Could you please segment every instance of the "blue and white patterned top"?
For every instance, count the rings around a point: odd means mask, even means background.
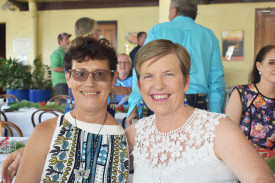
[[[115,182],[123,183],[127,181],[129,165],[127,143],[126,137],[123,130],[119,125],[104,125],[100,131],[102,124],[95,124],[87,123],[77,120],[76,119],[77,128],[75,125],[75,120],[68,111],[65,115],[64,120],[61,125],[58,124],[53,136],[49,151],[46,160],[41,178],[41,182],[53,182],[57,183],[62,182],[76,182],[99,183],[104,182],[108,183]]]

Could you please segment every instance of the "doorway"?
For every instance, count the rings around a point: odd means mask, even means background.
[[[100,38],[105,38],[110,41],[113,46],[116,52],[117,50],[117,21],[97,21],[98,27],[98,28],[101,32]]]
[[[6,58],[6,24],[2,23],[0,23],[0,57],[5,58]]]
[[[255,47],[254,54],[255,56],[262,47],[270,44],[275,45],[275,8],[268,8],[266,9],[256,9],[255,16],[256,20],[255,25]]]

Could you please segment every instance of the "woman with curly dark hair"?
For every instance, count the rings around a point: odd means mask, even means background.
[[[97,40],[87,37],[76,38],[64,56],[67,84],[71,88],[75,101],[74,109],[61,117],[48,120],[38,125],[34,130],[28,142],[23,155],[16,178],[16,182],[81,182],[85,181],[90,182],[126,182],[128,174],[128,154],[126,137],[123,129],[107,111],[107,100],[112,88],[116,83],[117,77],[117,54],[106,39]]]

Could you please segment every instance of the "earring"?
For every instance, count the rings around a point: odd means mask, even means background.
[[[185,96],[184,103],[184,107],[187,107],[187,103],[188,105],[187,100]]]
[[[114,110],[115,110],[116,106],[116,95],[114,94],[110,94],[110,108]]]
[[[72,99],[71,94],[72,96],[71,89],[70,87],[69,89],[69,95],[70,105],[70,109],[73,109]]]
[[[261,75],[261,72],[259,70],[259,75]]]

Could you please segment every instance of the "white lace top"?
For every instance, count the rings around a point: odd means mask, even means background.
[[[215,128],[219,123],[219,119],[226,116],[224,114],[212,113],[200,109],[196,109],[185,123],[184,125],[177,129],[166,133],[159,132],[155,124],[155,115],[139,120],[136,126],[136,143],[133,150],[134,160],[134,174],[133,183],[139,183],[143,182],[150,183],[165,182],[182,183],[228,183],[233,183],[236,179],[235,175],[232,172],[223,162],[216,158],[213,148],[214,146]]]

